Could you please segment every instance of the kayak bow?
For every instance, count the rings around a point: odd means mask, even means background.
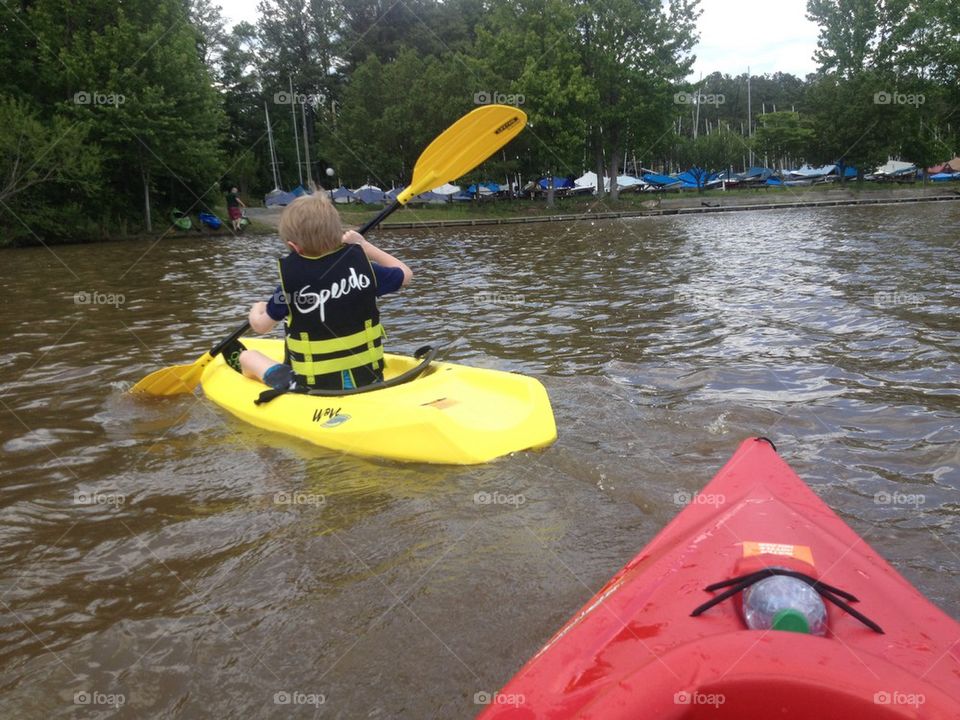
[[[748,439],[699,495],[711,502],[692,502],[597,593],[493,699],[482,718],[595,718],[605,720],[693,718],[748,719],[888,720],[960,718],[960,625],[923,597],[809,489],[763,438]],[[704,592],[709,584],[764,570],[777,567],[827,583],[851,596],[861,618],[828,601],[826,637],[784,630],[747,630],[741,615],[739,594],[705,608],[714,592]]]

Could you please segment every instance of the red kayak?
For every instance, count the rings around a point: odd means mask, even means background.
[[[960,625],[923,597],[810,490],[778,455],[768,439],[748,439],[699,495],[556,634],[491,701],[481,718],[594,718],[598,720],[734,719],[886,720],[960,718]],[[744,595],[771,576],[797,584],[826,612],[817,636],[803,617],[790,609],[777,614],[775,629],[748,629],[744,619]]]

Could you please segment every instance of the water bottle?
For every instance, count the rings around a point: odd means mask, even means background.
[[[754,584],[745,590],[743,596],[743,613],[747,626],[752,629],[767,630],[771,629],[798,632],[821,636],[826,635],[827,623],[826,608],[820,595],[806,582],[789,576],[773,575]]]

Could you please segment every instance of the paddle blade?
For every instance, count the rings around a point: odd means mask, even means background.
[[[433,141],[420,156],[414,169],[412,183],[397,196],[397,202],[402,205],[415,196],[458,178],[469,172],[505,145],[525,127],[527,116],[522,110],[511,106],[493,104],[479,107],[462,117]]]
[[[130,389],[130,393],[157,396],[167,396],[192,393],[199,383],[204,369],[212,359],[211,353],[206,353],[192,364],[167,367],[152,373],[142,379]]]

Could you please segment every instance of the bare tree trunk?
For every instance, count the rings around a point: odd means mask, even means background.
[[[146,231],[151,233],[152,229],[151,207],[150,200],[150,174],[148,165],[144,161],[141,154],[141,170],[144,193],[144,206]]]
[[[616,202],[619,198],[619,190],[617,182],[618,174],[618,155],[615,149],[618,141],[618,137],[616,133],[611,136],[610,141],[612,144],[612,149],[610,157],[609,171],[610,185],[610,200]]]
[[[599,133],[597,133],[594,140],[595,164],[595,170],[597,178],[597,195],[598,199],[603,198],[605,193],[604,177],[605,173],[602,148],[600,142]]]

